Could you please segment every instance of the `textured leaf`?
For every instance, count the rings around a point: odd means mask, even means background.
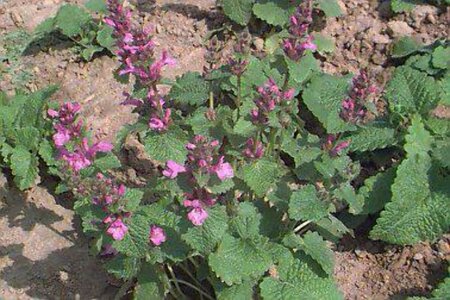
[[[216,246],[221,240],[228,228],[228,218],[224,206],[217,206],[208,210],[208,217],[202,226],[192,227],[188,229],[187,233],[183,234],[182,238],[185,242],[195,250],[203,254],[207,254],[215,250]]]
[[[150,156],[153,159],[157,161],[162,164],[164,164],[169,160],[173,160],[179,163],[184,163],[186,159],[187,151],[184,146],[187,142],[186,136],[182,132],[174,130],[170,130],[164,133],[158,133],[152,132],[145,138],[144,142],[146,151]]]
[[[164,286],[160,277],[162,276],[158,272],[158,265],[144,264],[141,270],[137,275],[137,284],[135,289],[134,300],[156,300],[163,299],[165,294]],[[159,272],[163,273],[162,271]]]
[[[379,173],[366,179],[363,186],[359,189],[358,193],[358,197],[362,198],[364,202],[364,206],[361,214],[374,214],[378,212],[383,209],[386,203],[390,201],[392,196],[391,187],[394,181],[396,168],[391,168],[386,171]]]
[[[209,94],[209,85],[207,81],[203,79],[199,72],[188,72],[179,77],[178,77],[175,84],[172,88],[170,92],[169,97],[174,100],[181,104],[185,104],[197,106],[201,105],[207,101]]]
[[[290,15],[295,11],[295,6],[291,4],[291,1],[287,0],[279,0],[275,1],[271,0],[261,0],[253,6],[253,13],[259,18],[265,21],[269,24],[277,26],[282,26],[286,24],[289,20]]]
[[[432,55],[432,61],[433,65],[435,68],[444,69],[450,69],[450,47],[438,46],[434,51]]]
[[[29,150],[22,146],[18,146],[13,149],[11,155],[10,159],[11,165],[11,169],[14,176],[14,181],[20,190],[24,190],[29,188],[33,186],[38,176],[39,169],[38,168],[38,160]]]
[[[449,229],[450,225],[450,196],[443,194],[435,194],[431,193],[429,185],[428,174],[431,164],[431,159],[428,153],[431,148],[431,137],[418,118],[414,118],[411,126],[409,127],[405,148],[407,152],[407,157],[398,168],[397,172],[397,176],[392,187],[392,201],[386,205],[385,209],[378,218],[377,223],[371,233],[371,237],[377,239],[381,239],[388,242],[399,244],[410,244],[419,242],[425,240],[433,240]]]
[[[329,206],[318,198],[316,190],[313,185],[310,184],[303,187],[299,190],[292,193],[289,204],[289,217],[297,221],[304,220],[304,221],[311,220],[315,221],[319,220],[328,215],[329,211]]]
[[[403,37],[398,40],[398,41],[394,43],[392,51],[392,57],[397,58],[405,57],[416,52],[421,49],[423,45],[419,43],[414,39],[410,37]]]
[[[40,144],[39,146],[39,150],[38,151],[40,156],[48,166],[53,166],[57,163],[55,150],[54,149],[52,145],[47,139],[43,139]]]
[[[241,177],[244,181],[251,189],[257,196],[261,197],[271,189],[277,181],[282,175],[278,165],[274,162],[264,159],[259,159],[259,160],[245,164],[242,168],[242,172]]]
[[[437,288],[432,292],[433,298],[431,299],[438,300],[446,300],[450,294],[450,277],[448,274],[447,278],[445,278],[444,282],[440,283]]]
[[[440,90],[434,79],[421,72],[408,67],[403,66],[396,69],[392,78],[388,84],[386,90],[386,97],[388,101],[390,110],[405,115],[417,112],[427,113],[440,99]]]
[[[121,241],[115,241],[112,246],[117,249],[121,253],[127,256],[137,258],[144,258],[150,247],[148,238],[150,225],[148,220],[142,215],[133,215],[128,221],[127,225],[128,231],[125,236]]]
[[[97,46],[93,45],[94,46],[89,46],[82,51],[81,54],[82,58],[86,61],[90,61],[93,57],[95,54],[95,53],[103,51],[104,48],[102,47]]]
[[[110,27],[105,25],[97,32],[97,36],[96,39],[100,46],[101,46],[107,49],[111,52],[113,53],[114,51],[115,44],[115,40],[112,35],[114,30]]]
[[[92,21],[92,17],[85,11],[81,8],[76,5],[66,4],[61,7],[58,12],[55,18],[55,26],[61,30],[63,34],[70,37],[74,37],[81,34],[82,30],[88,23]]]
[[[86,8],[90,11],[97,13],[101,13],[106,14],[108,11],[107,7],[106,2],[105,0],[89,0],[84,4]]]
[[[223,9],[225,14],[232,20],[237,23],[241,25],[246,25],[249,21],[252,15],[252,9],[254,0],[222,0]]]
[[[286,259],[281,261],[277,268],[278,277],[265,277],[260,286],[262,298],[266,300],[288,300],[292,299],[301,300],[339,300],[343,298],[336,286],[331,278],[325,278],[317,275],[311,266],[303,260],[291,258],[292,259]]]
[[[229,285],[235,284],[239,284],[247,280],[255,279],[264,274],[269,268],[272,262],[271,254],[266,249],[267,245],[266,240],[262,238],[259,241],[239,239],[227,234],[225,234],[216,252],[209,255],[209,264],[211,268],[222,281]]]
[[[391,7],[393,11],[397,13],[404,12],[408,12],[414,9],[415,5],[416,4],[420,4],[424,2],[420,0],[392,0],[391,3]]]
[[[353,235],[352,231],[348,228],[337,218],[330,214],[329,216],[318,221],[315,224],[317,228],[316,229],[322,236],[336,243],[346,234],[350,234]]]
[[[342,101],[347,94],[348,84],[348,79],[325,74],[317,75],[312,78],[310,83],[303,93],[303,99],[308,108],[319,120],[327,130],[328,134],[337,133],[351,130],[353,127],[342,120],[340,113]]]
[[[328,53],[332,53],[333,52],[335,48],[335,44],[334,40],[330,37],[319,33],[315,33],[313,34],[314,40],[314,44],[316,44],[318,52],[322,54]]]
[[[38,129],[34,127],[28,126],[24,127],[18,128],[15,131],[15,143],[16,145],[20,145],[29,150],[34,151],[38,150],[39,144],[41,140],[41,135]]]
[[[445,167],[450,168],[450,138],[447,138],[446,140],[438,142],[436,146],[433,150],[433,156],[439,161],[441,165]]]
[[[363,199],[362,199],[356,195],[354,188],[349,184],[351,183],[347,183],[340,187],[336,190],[334,192],[334,196],[338,197],[338,199],[345,201],[349,206],[349,212],[352,214],[359,214],[362,212],[364,203]]]
[[[134,277],[137,273],[140,267],[141,261],[135,258],[129,257],[119,255],[108,261],[105,265],[108,273],[112,274],[118,278],[127,279]]]
[[[389,147],[397,143],[396,132],[393,128],[366,126],[368,127],[363,127],[352,133],[350,136],[351,143],[348,149],[353,152],[356,151],[361,152],[368,151],[372,151],[376,149],[381,149]]]
[[[123,198],[124,198],[125,210],[131,212],[138,208],[139,205],[143,197],[144,193],[144,192],[138,189],[132,188],[127,188],[126,192]]]
[[[318,62],[310,51],[307,51],[305,55],[298,62],[290,59],[286,57],[285,59],[287,64],[290,76],[291,81],[297,84],[301,84],[310,77],[313,71],[318,71],[320,70]]]
[[[299,242],[300,242],[299,246],[301,250],[302,250],[307,254],[311,256],[314,260],[318,262],[324,271],[329,275],[333,274],[334,266],[334,255],[327,245],[327,244],[319,234],[315,232],[308,231]]]
[[[108,170],[116,169],[121,167],[121,163],[117,157],[117,156],[111,153],[109,153],[101,157],[95,159],[94,164],[94,166],[98,168],[100,171],[105,172],[110,171]]]
[[[225,284],[219,284],[215,285],[214,289],[218,300],[247,300],[253,298],[253,285],[254,285],[252,281],[246,281],[241,284],[234,285],[230,286],[226,286]]]
[[[39,38],[51,33],[56,30],[55,27],[55,19],[57,18],[49,18],[45,20],[38,25],[36,27],[33,33],[34,36]]]
[[[341,15],[343,13],[342,12],[338,3],[336,0],[316,0],[320,9],[324,12],[327,17],[337,17]]]
[[[244,202],[240,203],[237,209],[237,214],[231,221],[231,228],[234,233],[235,231],[237,235],[245,239],[251,239],[260,235],[260,228],[261,216],[256,207],[250,203]]]

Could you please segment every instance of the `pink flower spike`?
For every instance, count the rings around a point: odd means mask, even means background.
[[[128,227],[123,223],[121,219],[117,219],[112,223],[111,223],[106,232],[115,240],[122,240],[127,232],[128,231]]]
[[[185,166],[179,164],[172,160],[168,160],[170,161],[167,161],[167,168],[162,172],[164,176],[165,176],[172,179],[176,178],[180,172],[181,173],[186,172],[186,170]]]
[[[160,227],[153,225],[152,225],[150,229],[149,238],[150,242],[154,244],[152,245],[158,246],[165,242],[166,240],[166,235],[163,229]]]
[[[338,154],[348,147],[349,147],[350,143],[350,141],[344,141],[342,142],[341,142],[334,147],[331,152],[332,155],[336,155]]]
[[[165,124],[164,123],[161,119],[154,117],[150,119],[149,123],[149,127],[153,130],[157,131],[161,131],[165,128]]]
[[[208,212],[204,209],[200,207],[197,207],[190,211],[187,216],[190,221],[191,221],[193,225],[197,226],[201,226],[208,217]]]
[[[98,152],[108,152],[112,150],[113,149],[113,145],[112,144],[108,142],[101,141],[99,142],[98,142],[91,147],[91,151]]]

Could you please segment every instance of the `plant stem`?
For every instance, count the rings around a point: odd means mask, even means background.
[[[210,110],[214,110],[214,95],[212,91],[210,91],[209,96],[209,106]]]
[[[208,299],[210,300],[214,300],[214,298],[194,285],[186,281],[179,279],[171,279],[170,282],[174,282],[177,286],[179,282],[180,283],[185,285],[195,290],[204,296]]]
[[[194,281],[197,285],[201,287],[202,284],[198,281],[196,277],[189,271],[188,267],[187,267],[182,264],[177,265]]]
[[[178,283],[179,281],[174,273],[173,269],[168,263],[167,265],[167,269],[168,269],[170,274],[173,279],[170,279],[169,282],[173,282],[175,285],[177,291],[182,298],[187,298],[182,291]]]
[[[294,229],[294,233],[296,233],[302,230],[303,228],[307,226],[311,223],[313,222],[311,221],[307,221],[303,223],[298,226]]]
[[[242,94],[241,79],[241,75],[237,75],[237,90],[238,88],[237,95],[236,105],[237,109],[237,120],[239,120],[240,116],[240,110]]]

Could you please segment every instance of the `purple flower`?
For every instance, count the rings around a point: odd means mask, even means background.
[[[71,137],[71,133],[67,128],[60,124],[55,124],[54,128],[58,131],[53,135],[53,139],[55,146],[60,147],[65,145],[66,143],[70,141]]]
[[[163,67],[168,66],[172,66],[176,65],[176,60],[169,56],[168,52],[164,50],[159,60],[156,61],[150,66],[149,71],[148,78],[153,81],[157,81],[161,79],[161,72]]]
[[[222,156],[219,158],[219,162],[213,167],[213,171],[217,174],[218,178],[222,181],[229,179],[234,177],[234,173],[232,167],[230,163],[224,163],[224,156]]]
[[[193,225],[197,226],[201,226],[208,217],[208,212],[204,209],[200,207],[198,207],[193,209],[187,214],[188,218],[192,223]]]
[[[158,246],[165,242],[166,240],[166,235],[163,229],[160,227],[153,225],[152,225],[150,229],[149,238],[150,241],[153,245]]]
[[[167,168],[162,172],[164,176],[165,176],[172,179],[176,178],[180,172],[181,173],[186,172],[186,170],[185,166],[179,164],[172,160],[168,160],[170,161],[167,161],[166,166]]]
[[[121,219],[118,218],[110,224],[106,232],[115,240],[122,240],[127,232],[128,231],[128,227],[123,223]]]

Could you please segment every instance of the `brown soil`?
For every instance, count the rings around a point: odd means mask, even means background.
[[[4,178],[0,178],[0,297],[8,299],[55,298],[74,299],[78,294],[80,299],[104,298],[111,299],[116,289],[110,285],[108,277],[102,269],[98,259],[89,254],[87,241],[80,232],[72,211],[60,205],[64,203],[50,195],[46,188],[38,187],[23,194],[9,187]],[[448,35],[446,26],[450,11],[441,11],[431,6],[418,6],[411,14],[392,16],[387,8],[390,1],[366,0],[347,0],[340,3],[347,15],[336,19],[328,19],[322,31],[335,39],[336,51],[323,59],[323,68],[326,72],[343,74],[356,71],[362,67],[368,67],[382,87],[390,75],[392,62],[388,58],[389,44],[404,33],[426,42]],[[428,295],[431,289],[444,274],[445,259],[450,259],[448,236],[435,245],[423,244],[412,247],[395,247],[362,239],[355,240],[345,239],[336,250],[336,267],[335,274],[340,287],[347,299],[393,299],[407,295]],[[54,101],[74,100],[83,104],[83,115],[97,136],[112,140],[120,127],[135,120],[136,116],[130,113],[130,108],[118,105],[124,99],[120,94],[129,87],[117,83],[111,73],[117,66],[116,59],[106,56],[97,57],[90,63],[79,62],[71,51],[62,44],[55,46],[47,52],[39,52],[23,58],[23,65],[33,73],[33,80],[26,85],[31,91],[51,83],[58,83],[62,89],[54,96]],[[160,0],[156,1],[128,0],[140,10],[140,22],[155,24],[155,39],[161,49],[167,48],[177,59],[179,63],[175,69],[167,70],[167,76],[172,78],[189,70],[201,71],[204,63],[202,44],[209,30],[220,27],[223,23],[223,16],[214,10],[214,0]],[[0,34],[21,28],[31,30],[42,21],[56,12],[63,0],[0,0]],[[133,165],[126,176],[139,185],[143,178],[137,178],[135,169],[141,174],[138,165]],[[0,90],[13,91],[7,78],[0,79]],[[139,150],[129,148],[133,153]]]

